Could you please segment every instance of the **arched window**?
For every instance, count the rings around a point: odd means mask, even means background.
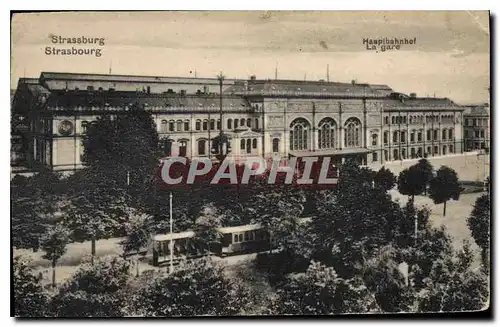
[[[372,133],[372,146],[377,146],[378,142],[378,134],[374,133],[373,135]]]
[[[179,156],[182,157],[186,157],[187,155],[187,141],[179,141]]]
[[[255,118],[255,123],[254,127],[255,129],[259,129],[259,119],[257,118]]]
[[[406,150],[404,147],[401,151],[401,159],[406,159]]]
[[[448,130],[448,139],[451,140],[453,139],[454,129],[452,128]],[[451,149],[450,152],[452,152]]]
[[[447,150],[447,146],[445,144],[442,149],[442,155],[446,155]]]
[[[81,123],[82,133],[86,133],[88,128],[88,122],[86,121],[82,121]]]
[[[305,150],[309,148],[308,144],[310,128],[309,123],[305,119],[301,118],[296,118],[290,125],[290,150]]]
[[[447,131],[448,130],[444,129],[442,131],[442,140],[446,140],[447,136]]]
[[[206,142],[207,144],[206,140],[199,140],[198,143],[198,155],[206,155]]]
[[[453,153],[453,145],[449,145],[449,153]]]
[[[325,118],[319,122],[319,128],[318,132],[319,148],[321,149],[330,149],[335,148],[336,144],[336,124],[334,120],[330,118]]]
[[[427,130],[427,141],[431,141],[432,137],[432,132],[431,130]]]
[[[252,141],[252,148],[255,149],[257,148],[257,140],[255,137]]]
[[[243,118],[241,119],[240,120],[240,126],[243,127],[244,127],[246,123],[244,118]]]
[[[240,120],[236,119],[234,121],[234,129],[238,128],[239,124],[238,126],[239,121]]]
[[[245,150],[245,139],[241,139],[240,142],[240,148],[241,150]]]
[[[251,121],[252,123],[251,119],[247,119],[247,123],[246,121],[247,125],[247,127],[251,127]]]
[[[272,142],[273,153],[274,152],[276,153],[279,152],[279,147],[280,139],[278,138],[274,138]]]
[[[251,153],[252,147],[252,139],[247,139],[246,142],[246,147],[247,153]]]
[[[415,141],[415,130],[412,130],[410,133],[410,143],[414,143]]]
[[[395,124],[395,120],[396,118],[394,115],[391,119],[392,124]]]
[[[174,120],[170,120],[169,123],[169,131],[171,132],[175,131],[175,122]]]
[[[212,119],[210,121],[210,130],[215,130],[215,121],[216,120]]]
[[[411,148],[410,151],[410,155],[412,159],[416,158],[416,153],[415,148]]]
[[[203,123],[203,129],[204,131],[208,130],[208,120],[204,120]]]
[[[230,131],[232,128],[232,124],[233,120],[232,119],[228,119],[227,122],[227,127]]]
[[[183,124],[182,120],[177,120],[177,125],[176,127],[177,131],[182,131]]]
[[[393,134],[393,143],[397,143],[398,141],[398,133],[399,133],[398,131],[394,131]]]
[[[401,131],[401,143],[406,143],[406,133],[405,131]]]
[[[217,121],[217,130],[220,130],[221,128],[221,122],[219,118]]]
[[[189,120],[185,120],[184,123],[184,131],[189,131],[190,129],[190,122]]]
[[[389,137],[389,133],[388,131],[384,131],[384,145],[387,145],[389,141],[388,142]]]
[[[433,138],[435,141],[439,140],[439,130],[437,129],[435,129],[433,134]]]
[[[195,128],[197,131],[201,130],[201,120],[196,120],[195,127]]]
[[[168,124],[166,120],[162,120],[161,123],[160,132],[163,133],[167,133],[168,131]]]
[[[357,147],[361,146],[361,124],[358,118],[350,118],[346,121],[345,126],[345,147]]]

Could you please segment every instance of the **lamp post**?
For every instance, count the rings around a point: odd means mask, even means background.
[[[170,193],[169,199],[170,201],[170,225],[170,274],[174,273],[173,272],[173,249],[174,251],[173,244],[173,239],[172,235],[173,231],[173,224],[172,205],[172,200],[173,196],[171,191]]]

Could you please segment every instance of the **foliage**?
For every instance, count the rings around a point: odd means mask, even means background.
[[[429,160],[425,158],[423,158],[419,160],[419,161],[415,166],[421,171],[424,185],[425,185],[425,190],[429,185],[430,181],[434,178],[433,167]]]
[[[53,297],[51,309],[56,317],[119,317],[124,315],[123,308],[128,297],[126,292],[129,279],[129,263],[118,257],[104,257],[99,260],[93,265],[85,264],[79,267],[71,279],[65,283],[59,288],[59,292]]]
[[[211,244],[215,243],[220,241],[221,234],[217,230],[217,228],[222,227],[224,217],[218,213],[217,208],[211,203],[204,206],[198,219],[196,220],[194,228],[195,235],[196,241],[202,248],[206,248],[207,253],[210,253],[211,249]]]
[[[306,272],[289,277],[288,280],[277,287],[277,298],[273,306],[273,311],[278,314],[321,315],[348,313],[355,313],[372,312],[378,309],[373,297],[359,277],[347,280],[343,279],[338,276],[333,268],[324,266],[317,262],[312,262]]]
[[[195,261],[189,264],[182,264],[176,268],[173,274],[161,274],[151,279],[148,284],[139,290],[135,298],[134,305],[138,310],[137,314],[147,316],[199,316],[212,315],[221,316],[238,314],[245,302],[245,294],[239,287],[224,275],[223,268],[217,265],[209,259]]]
[[[443,165],[437,172],[437,176],[431,180],[429,190],[429,195],[432,200],[437,204],[444,203],[443,216],[447,215],[446,214],[446,202],[451,199],[455,200],[459,200],[460,192],[461,188],[458,182],[458,177],[456,172],[452,169]]]
[[[70,231],[59,223],[49,229],[46,234],[43,235],[41,239],[41,247],[44,252],[43,258],[49,260],[51,263],[53,271],[52,278],[52,285],[55,286],[56,285],[55,276],[55,269],[57,261],[63,256],[66,251],[66,247],[69,242],[69,237]]]
[[[485,263],[486,256],[489,250],[490,244],[490,215],[491,211],[489,194],[485,194],[477,198],[473,209],[470,215],[467,219],[467,223],[473,237],[476,243],[481,249],[483,262]]]
[[[41,283],[42,277],[36,275],[24,259],[18,256],[13,258],[13,285],[14,315],[18,317],[43,317],[47,316],[46,305],[48,296],[45,292]]]
[[[489,301],[488,284],[487,276],[481,271],[472,269],[471,264],[473,260],[471,251],[468,243],[465,243],[462,252],[434,261],[428,278],[424,280],[424,287],[423,291],[419,293],[418,301],[418,310],[421,312],[450,312],[480,310],[485,308]]]
[[[374,178],[374,182],[376,186],[380,187],[386,191],[390,190],[395,186],[396,182],[396,178],[394,174],[388,169],[384,168],[383,166],[380,170],[375,173]]]
[[[414,165],[409,168],[404,170],[400,172],[398,179],[398,191],[402,194],[410,196],[413,200],[415,195],[421,194],[426,188],[425,177],[425,173],[420,169],[418,165]]]

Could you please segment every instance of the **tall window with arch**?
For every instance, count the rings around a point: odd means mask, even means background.
[[[372,136],[372,146],[377,146],[378,144],[378,135],[377,133],[373,133]]]
[[[187,155],[187,141],[182,140],[180,141],[179,142],[179,156],[182,157],[186,157]]]
[[[160,132],[163,133],[167,133],[168,131],[168,122],[166,120],[162,120],[160,126],[161,126],[160,128]]]
[[[175,122],[174,120],[170,120],[168,125],[169,127],[169,131],[171,132],[175,131]]]
[[[176,129],[177,131],[181,131],[183,130],[182,127],[183,129],[183,124],[182,120],[177,120],[176,125]]]
[[[361,146],[361,122],[356,118],[350,118],[346,121],[345,126],[345,140],[344,138],[345,147],[357,147]]]
[[[227,122],[227,129],[231,130],[233,127],[231,126],[233,126],[232,122],[233,124],[233,120],[232,119],[228,119]]]
[[[310,125],[305,119],[301,118],[296,118],[290,125],[290,150],[305,150],[309,148],[308,144],[310,132]]]
[[[201,130],[201,120],[196,120],[195,125],[196,132],[197,131]]]
[[[318,134],[319,148],[322,149],[330,149],[335,148],[336,144],[336,124],[334,120],[330,118],[325,118],[320,121],[319,126]]]
[[[82,132],[83,134],[87,132],[88,128],[88,122],[86,121],[82,121],[81,124]]]
[[[254,127],[255,129],[259,129],[259,119],[257,118],[255,118],[255,122]]]
[[[206,155],[206,145],[207,141],[205,140],[199,140],[198,143],[198,155]]]
[[[280,152],[279,151],[280,139],[278,138],[274,138],[272,142],[272,148],[274,153]]]

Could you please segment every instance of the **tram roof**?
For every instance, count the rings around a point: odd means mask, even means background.
[[[261,229],[263,228],[261,224],[251,224],[249,225],[238,226],[230,227],[226,227],[218,228],[218,232],[226,234],[227,233],[233,233],[249,231]]]
[[[176,233],[170,234],[165,234],[155,235],[154,238],[155,241],[167,241],[179,239],[189,238],[194,237],[195,233],[192,231],[185,231],[183,232]]]

